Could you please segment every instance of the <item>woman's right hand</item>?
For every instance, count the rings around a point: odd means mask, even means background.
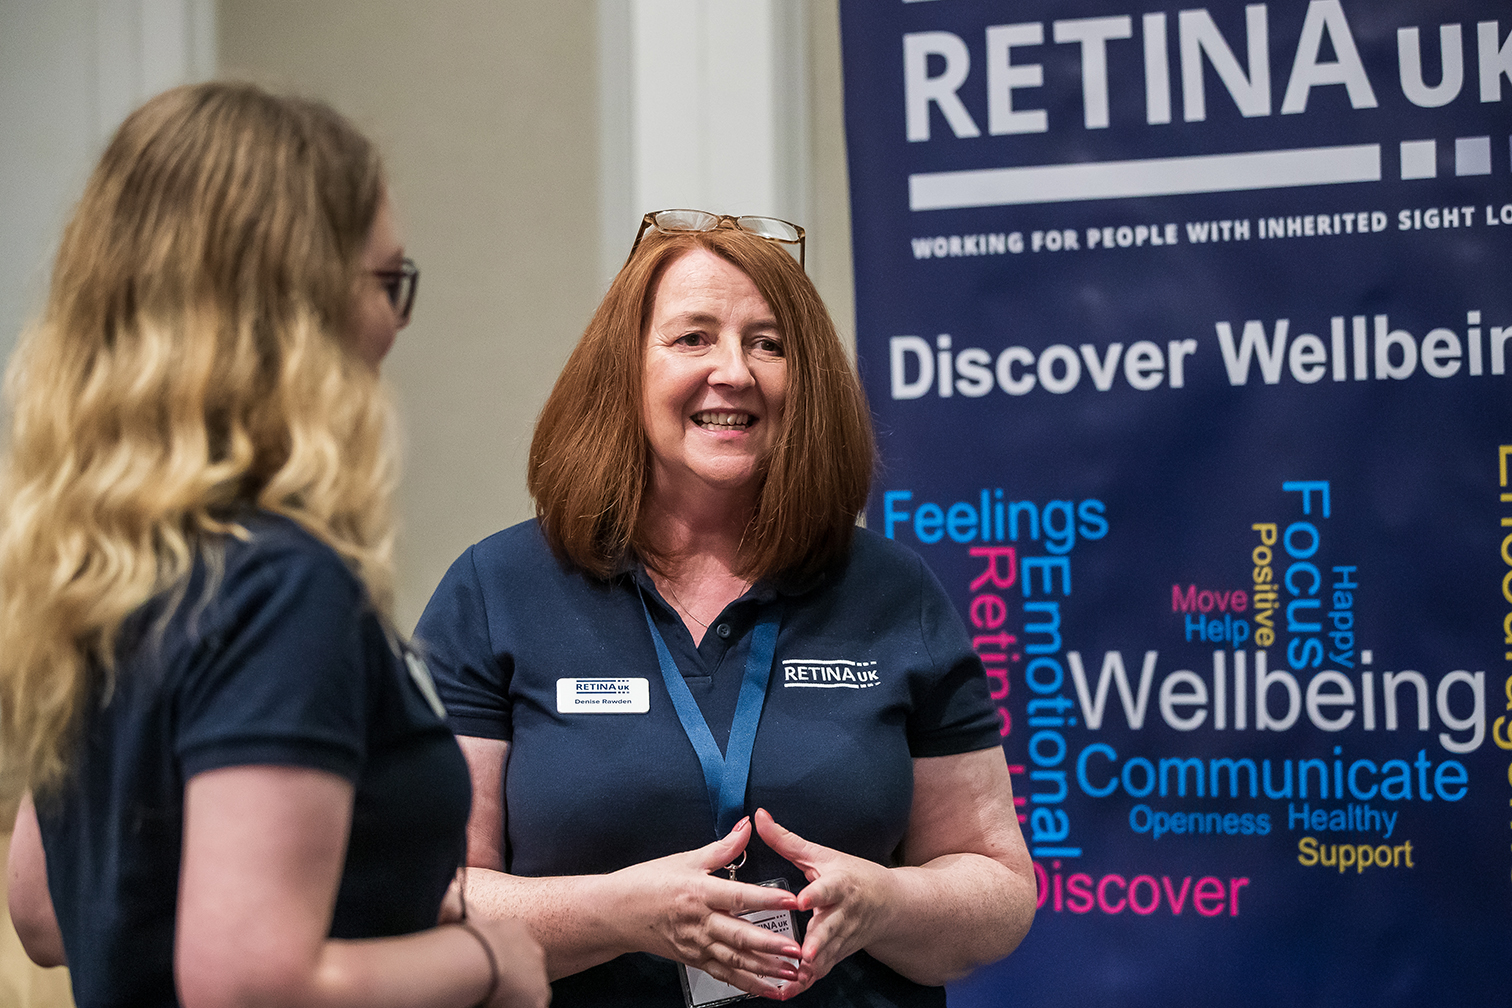
[[[785,992],[772,981],[795,981],[799,973],[787,959],[800,959],[802,950],[794,941],[740,919],[739,914],[766,909],[797,910],[797,900],[788,890],[733,881],[713,875],[738,859],[752,835],[751,821],[746,817],[727,836],[704,847],[627,867],[606,877],[617,897],[614,909],[623,943],[628,948],[649,952],[689,965],[748,993],[779,999]]]
[[[546,1008],[551,998],[551,992],[546,972],[544,951],[524,923],[514,919],[468,919],[468,925],[489,944],[498,970],[498,983],[484,1008]]]

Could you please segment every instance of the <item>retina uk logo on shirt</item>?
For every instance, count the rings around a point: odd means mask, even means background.
[[[784,659],[783,664],[783,688],[840,689],[862,689],[879,685],[880,679],[876,661],[860,662],[842,659]]]

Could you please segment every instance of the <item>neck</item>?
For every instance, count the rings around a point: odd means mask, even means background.
[[[700,642],[707,627],[724,608],[747,589],[750,582],[735,573],[740,567],[740,542],[752,511],[752,503],[722,495],[679,496],[656,492],[654,488],[641,519],[659,559],[650,575],[665,599],[677,609],[696,644]]]
[[[652,547],[659,556],[662,573],[675,579],[715,563],[727,570],[738,568],[741,541],[754,511],[755,503],[751,493],[729,491],[680,492],[660,487],[654,479],[641,519]]]

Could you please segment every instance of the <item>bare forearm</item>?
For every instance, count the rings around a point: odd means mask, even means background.
[[[469,1008],[478,1004],[488,991],[491,980],[490,966],[478,940],[459,927],[448,926],[405,938],[326,942],[314,979],[318,1000],[311,1002],[326,1007],[367,1006],[371,1008],[408,1008],[417,1004]]]
[[[619,900],[611,876],[522,877],[477,867],[467,869],[466,894],[469,913],[494,918],[513,918],[522,921],[545,950],[548,977],[552,980],[571,975],[635,950],[629,942],[614,910]]]
[[[285,1008],[407,1008],[423,1005],[439,1008],[472,1008],[487,995],[491,982],[491,966],[478,940],[458,926],[444,926],[423,933],[392,938],[323,942],[312,962],[291,955],[288,959],[261,962],[258,969],[237,972],[234,963],[217,962],[218,955],[203,955],[177,963],[178,984],[184,1008],[223,1008],[250,1003]]]
[[[867,946],[867,953],[908,978],[925,985],[942,985],[1013,952],[1028,931],[1034,912],[1035,898],[1032,876],[1016,873],[997,861],[978,854],[953,854],[939,857],[922,866],[891,869],[892,892],[886,932]]]

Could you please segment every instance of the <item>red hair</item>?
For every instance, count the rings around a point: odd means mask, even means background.
[[[781,574],[803,577],[816,573],[847,551],[854,526],[868,493],[876,449],[866,400],[822,300],[800,265],[777,244],[728,226],[705,232],[653,232],[645,237],[614,281],[562,371],[539,418],[530,450],[527,481],[545,537],[559,556],[604,579],[632,555],[654,566],[661,560],[640,524],[649,476],[650,451],[642,417],[642,374],[646,328],[659,276],[673,260],[697,247],[727,259],[750,278],[773,311],[783,338],[788,382],[782,425],[766,467],[755,512],[743,536],[738,575],[753,578]]]

